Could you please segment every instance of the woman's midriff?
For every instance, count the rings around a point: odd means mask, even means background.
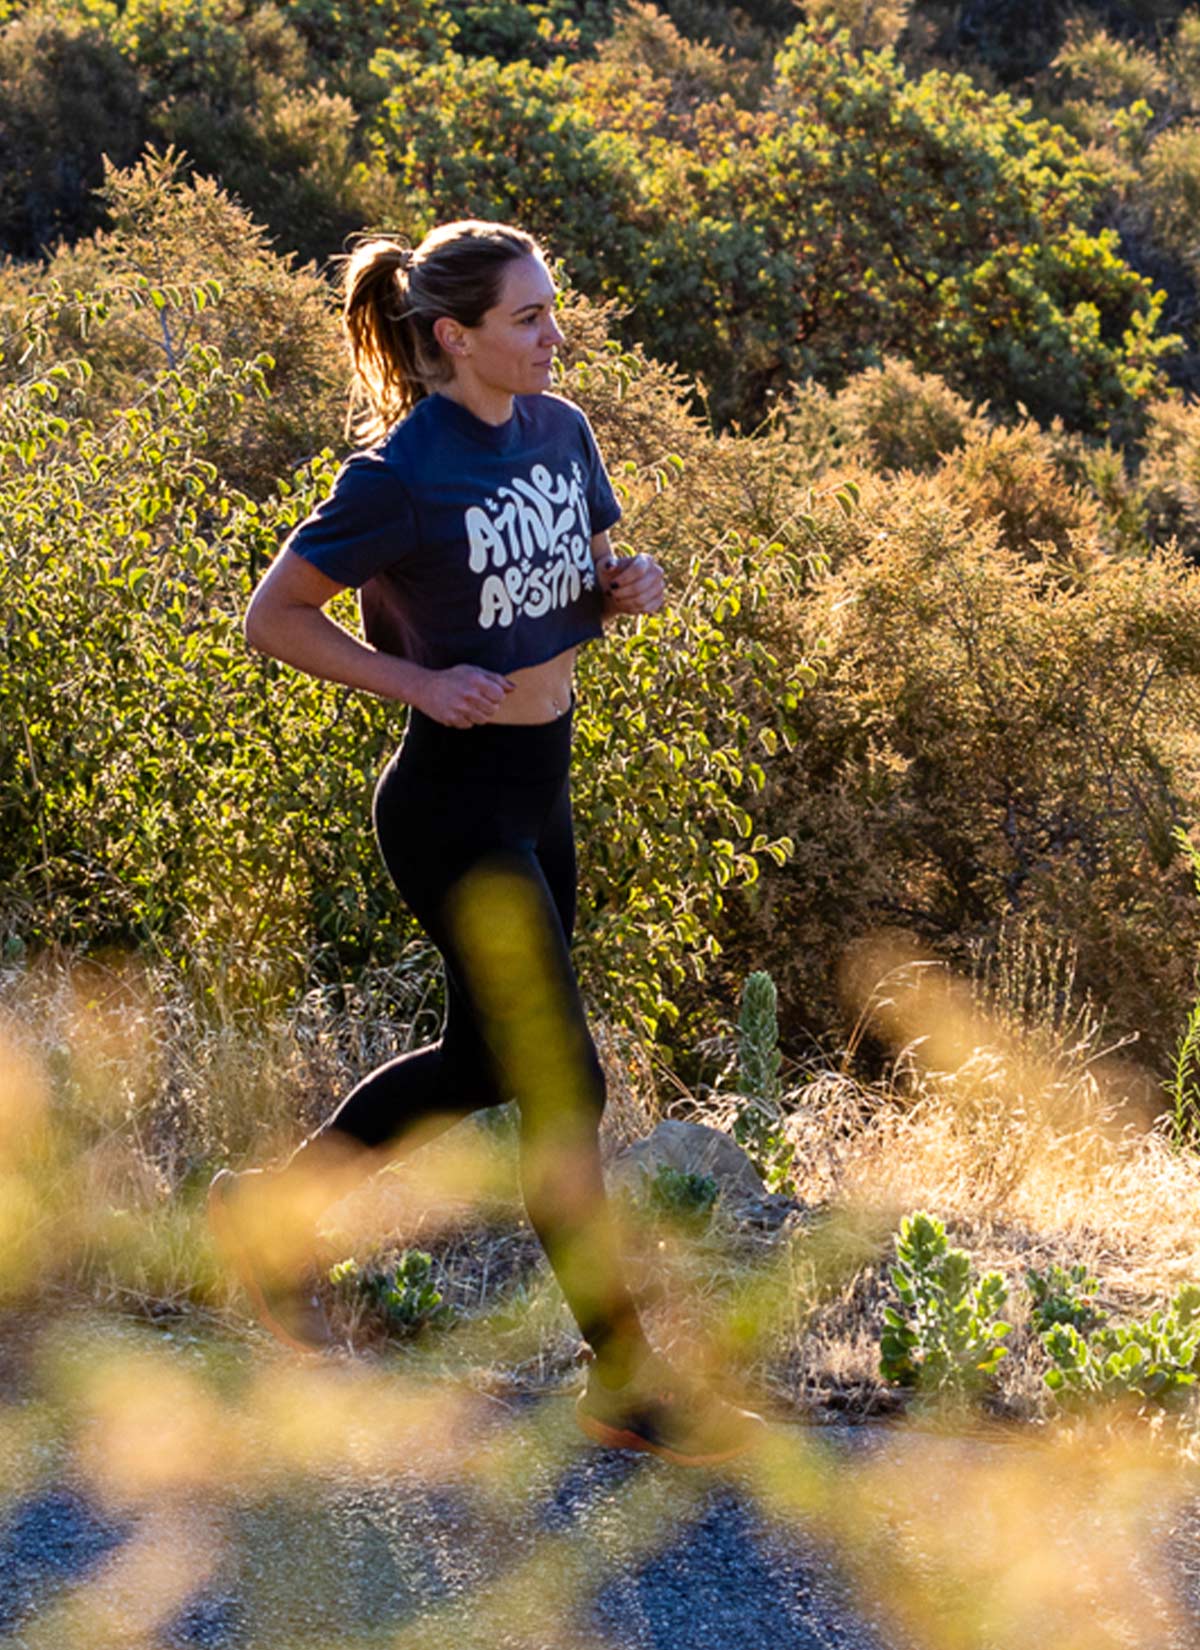
[[[578,648],[572,647],[553,658],[537,665],[509,672],[508,677],[516,685],[498,707],[490,720],[497,723],[530,724],[549,722],[564,714],[571,704],[573,667]]]

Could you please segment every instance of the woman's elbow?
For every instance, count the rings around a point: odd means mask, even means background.
[[[257,593],[251,600],[243,617],[242,630],[244,639],[248,647],[254,651],[270,655],[273,651],[271,643],[272,626],[270,622],[269,605],[261,600]]]

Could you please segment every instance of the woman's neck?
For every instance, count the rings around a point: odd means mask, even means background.
[[[514,398],[512,393],[477,383],[465,384],[457,378],[438,387],[437,393],[460,404],[482,421],[495,426],[503,425],[513,416]]]

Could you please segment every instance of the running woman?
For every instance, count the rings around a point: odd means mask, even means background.
[[[318,1351],[333,1339],[302,1265],[261,1236],[285,1200],[306,1209],[305,1223],[352,1184],[477,1109],[517,1100],[522,1198],[592,1358],[575,1413],[585,1434],[603,1444],[650,1451],[685,1466],[717,1463],[760,1441],[765,1423],[686,1378],[650,1347],[624,1278],[601,1170],[599,1127],[605,1103],[605,1077],[587,1024],[569,952],[576,907],[576,867],[569,788],[574,659],[610,617],[656,613],[664,603],[664,574],[649,555],[615,556],[608,534],[622,515],[585,414],[549,388],[562,335],[554,315],[556,288],[541,246],[521,229],[469,219],[435,227],[414,251],[387,237],[364,240],[345,261],[343,322],[358,396],[370,419],[325,500],[289,536],[253,596],[244,622],[248,644],[305,672],[409,707],[406,733],[375,788],[373,820],[383,859],[401,896],[445,962],[446,1013],[441,1039],[371,1071],[280,1170],[219,1171],[208,1196],[212,1227],[266,1325],[291,1347]],[[515,976],[543,982],[534,1007],[570,1072],[549,1098],[512,1055],[531,1023],[498,1034],[462,897],[491,868],[527,919]],[[358,590],[365,643],[322,610],[346,586]]]

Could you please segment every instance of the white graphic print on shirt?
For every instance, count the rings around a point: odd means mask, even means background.
[[[479,627],[510,626],[521,613],[533,618],[569,604],[595,585],[583,469],[578,461],[572,461],[570,475],[553,476],[544,465],[534,465],[528,481],[516,478],[485,500],[485,508],[471,506],[465,516],[471,572],[484,576],[480,590]]]

